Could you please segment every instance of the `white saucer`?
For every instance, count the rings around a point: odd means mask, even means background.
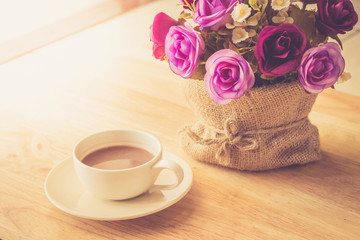
[[[177,156],[168,152],[164,152],[164,158],[171,159],[177,162],[183,168],[184,174],[184,179],[175,189],[143,194],[133,199],[116,201],[112,200],[105,200],[97,198],[87,192],[79,181],[76,175],[71,157],[67,158],[52,169],[45,180],[45,192],[48,198],[56,207],[65,212],[79,217],[98,220],[122,220],[135,218],[145,216],[162,210],[176,203],[187,194],[191,187],[193,179],[193,174],[189,165],[183,160]],[[176,178],[170,170],[163,170],[155,184],[168,184],[176,181]]]

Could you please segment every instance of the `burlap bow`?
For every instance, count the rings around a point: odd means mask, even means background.
[[[190,138],[194,140],[196,143],[204,145],[211,145],[213,144],[220,145],[219,149],[214,156],[218,159],[219,158],[228,157],[232,147],[235,147],[241,150],[246,151],[255,150],[259,147],[258,145],[258,141],[255,136],[272,131],[279,131],[291,128],[299,125],[307,120],[307,118],[304,118],[290,124],[285,125],[272,128],[264,129],[260,129],[252,131],[247,131],[241,132],[241,131],[236,124],[237,120],[229,118],[225,121],[223,131],[215,131],[214,137],[202,137],[196,134],[189,126],[184,129]]]

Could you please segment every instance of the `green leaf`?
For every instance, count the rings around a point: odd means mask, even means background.
[[[192,14],[191,13],[187,13],[183,11],[184,12],[181,12],[178,18],[187,19],[192,19]]]
[[[258,1],[256,0],[249,0],[249,5],[256,11],[260,11],[260,6],[259,8]]]
[[[277,77],[272,76],[268,76],[263,74],[262,73],[260,77],[265,80],[273,80]]]
[[[199,80],[203,80],[206,72],[205,65],[203,64],[199,64],[194,73],[190,78],[193,79]]]
[[[316,37],[316,31],[317,29],[315,25],[315,17],[314,12],[312,12],[304,10],[299,9],[296,5],[291,5],[290,10],[290,17],[294,18],[294,23],[304,31],[308,40],[310,41]]]
[[[317,46],[321,43],[326,43],[328,41],[328,37],[317,30],[316,31],[316,32],[314,37],[309,40],[311,41],[309,41],[312,47]]]
[[[205,44],[206,48],[213,52],[215,52],[219,50],[224,48],[224,43],[225,41],[224,36],[219,35],[217,32],[213,31],[206,31],[202,32],[202,34],[203,38],[204,36]]]

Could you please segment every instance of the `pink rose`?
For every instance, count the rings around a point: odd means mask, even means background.
[[[156,59],[160,59],[164,57],[165,53],[165,39],[168,32],[171,26],[174,26],[178,24],[178,22],[162,12],[159,12],[155,17],[153,23],[150,27],[150,39],[153,43],[153,54]]]
[[[306,37],[303,30],[294,24],[287,23],[276,26],[269,25],[263,28],[260,33],[254,50],[255,56],[258,61],[261,72],[266,75],[271,76],[280,76],[296,69],[299,63],[306,46]]]
[[[213,30],[218,30],[219,27],[223,26],[227,23],[234,21],[230,15],[234,7],[237,3],[243,1],[233,0],[198,0],[195,7],[195,11],[193,17],[194,22],[199,24],[202,28],[209,27]]]
[[[196,68],[197,68],[200,57],[204,54],[205,50],[205,44],[203,39],[199,32],[196,32],[186,21],[184,26],[172,26],[169,31],[166,37],[165,42],[165,54],[168,59],[170,68],[174,73],[183,77],[184,78],[190,78],[194,73]]]
[[[206,73],[204,79],[206,88],[209,93],[212,100],[218,104],[226,104],[230,102],[234,99],[240,98],[242,96],[253,87],[255,80],[254,74],[248,62],[241,56],[234,51],[227,49],[222,49],[210,56],[206,63]]]
[[[307,50],[304,54],[302,58],[301,63],[298,69],[298,77],[301,84],[306,91],[312,93],[320,93],[326,88],[333,86],[344,71],[345,63],[344,59],[341,54],[341,50],[337,44],[331,42],[318,47],[314,47]]]

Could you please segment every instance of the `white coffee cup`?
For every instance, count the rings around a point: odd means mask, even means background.
[[[169,159],[162,159],[162,146],[159,140],[154,136],[148,133],[142,131],[126,129],[113,130],[96,133],[86,137],[79,141],[75,146],[73,153],[73,159],[76,173],[80,181],[89,192],[100,198],[116,200],[122,200],[136,197],[148,191],[150,192],[168,189],[172,189],[182,182],[184,174],[183,169],[175,162]],[[120,146],[122,145],[130,145],[144,149],[155,155],[152,159],[139,166],[123,169],[115,169],[107,170],[94,167],[85,164],[81,161],[90,153],[100,149],[112,146]],[[154,184],[158,176],[163,169],[168,169],[174,172],[177,178],[177,184],[161,185]]]

